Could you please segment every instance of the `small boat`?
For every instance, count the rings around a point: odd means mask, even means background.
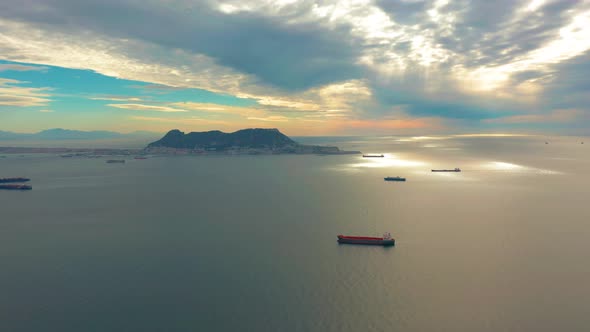
[[[384,180],[387,181],[401,181],[405,182],[406,180],[406,178],[402,178],[402,177],[397,176],[395,177],[385,177]]]
[[[363,158],[382,158],[385,156],[382,154],[362,154]]]
[[[0,184],[0,189],[11,190],[32,190],[32,186],[28,185],[10,184]]]
[[[453,169],[433,169],[430,171],[435,172],[461,172],[461,169],[459,168],[455,168]]]
[[[381,237],[374,237],[354,236],[350,236],[338,235],[338,244],[351,244],[368,245],[372,245],[391,246],[395,245],[395,240],[392,238],[390,233],[386,233]]]
[[[106,163],[125,163],[125,160],[107,160]]]
[[[27,182],[31,180],[29,178],[17,177],[15,178],[0,178],[0,183],[12,183]]]

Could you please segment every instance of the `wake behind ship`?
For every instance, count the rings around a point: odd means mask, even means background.
[[[385,233],[383,237],[374,237],[354,236],[350,236],[338,235],[338,243],[343,244],[371,245],[391,246],[395,245],[395,240],[392,238],[390,233]]]

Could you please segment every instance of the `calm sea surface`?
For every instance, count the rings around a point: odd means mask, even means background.
[[[0,191],[0,331],[116,332],[189,331],[590,331],[590,139],[583,145],[574,137],[552,138],[549,145],[541,137],[382,138],[300,139],[304,142],[332,144],[369,153],[384,153],[386,157],[370,159],[355,155],[333,156],[232,156],[128,158],[126,164],[106,164],[104,159],[80,159],[38,154],[12,155],[0,159],[0,177],[24,176],[32,178],[32,192]],[[337,245],[336,234],[377,235],[389,230],[398,242],[394,248]],[[462,167],[462,173],[431,173],[429,169]],[[406,183],[384,182],[384,176],[405,176]]]

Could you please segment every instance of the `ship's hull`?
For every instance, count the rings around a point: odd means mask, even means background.
[[[9,190],[32,190],[32,186],[26,185],[0,185],[0,189]]]
[[[404,178],[384,178],[385,181],[393,181],[404,182],[407,180]]]
[[[31,180],[28,178],[0,178],[0,183],[12,183],[27,182]]]
[[[461,172],[461,170],[438,170],[433,169],[433,170],[430,171],[434,172]]]
[[[351,236],[347,236],[339,235],[338,238],[338,243],[343,244],[367,245],[391,246],[395,245],[395,240],[391,238],[387,239],[380,238],[364,237]]]
[[[360,240],[342,239],[338,239],[338,243],[343,244],[367,245],[390,246],[394,246],[396,241],[392,240],[386,240],[374,241]]]

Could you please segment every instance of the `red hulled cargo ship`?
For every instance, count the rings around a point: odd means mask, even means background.
[[[392,238],[390,233],[385,233],[383,237],[374,237],[354,236],[350,236],[338,235],[338,243],[343,244],[351,244],[368,245],[372,245],[391,246],[395,245],[395,240]]]

